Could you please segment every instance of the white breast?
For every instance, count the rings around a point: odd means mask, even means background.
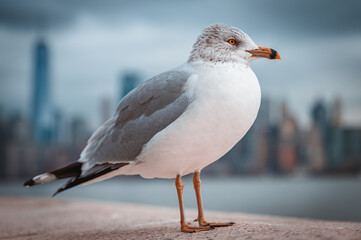
[[[257,115],[260,103],[260,99],[261,95],[258,81],[254,73],[249,67],[244,69],[224,65],[216,68],[207,68],[197,71],[198,74],[192,75],[188,82],[187,92],[194,100],[185,113],[165,129],[153,137],[150,142],[146,145],[138,159],[138,164],[129,165],[120,169],[118,174],[139,174],[143,177],[148,178],[174,178],[178,174],[186,175],[196,170],[200,170],[211,163],[217,160],[231,149],[246,133],[253,123]]]

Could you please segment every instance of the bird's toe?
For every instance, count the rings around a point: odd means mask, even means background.
[[[186,226],[182,226],[181,229],[182,232],[192,233],[202,231],[207,231],[212,230],[215,228],[211,226],[205,226],[195,227],[187,225]]]
[[[200,221],[199,224],[199,226],[207,226],[215,228],[216,227],[224,227],[231,226],[235,224],[234,222],[214,222]]]

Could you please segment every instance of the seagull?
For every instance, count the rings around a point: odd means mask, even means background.
[[[171,70],[159,74],[144,82],[125,96],[120,102],[114,115],[95,131],[88,141],[78,160],[64,167],[34,177],[23,184],[29,186],[46,183],[65,178],[70,178],[66,184],[57,190],[53,196],[72,187],[96,182],[120,175],[139,175],[145,178],[159,178],[174,179],[179,201],[181,232],[194,232],[211,230],[217,227],[232,226],[234,222],[207,222],[203,212],[200,175],[201,170],[227,153],[249,130],[256,118],[260,106],[261,94],[258,79],[249,65],[252,60],[261,58],[280,59],[280,55],[274,49],[257,46],[249,36],[240,29],[222,24],[215,24],[205,28],[194,44],[187,62]],[[194,172],[193,182],[198,208],[197,227],[188,225],[184,213],[183,193],[184,185],[181,177]]]

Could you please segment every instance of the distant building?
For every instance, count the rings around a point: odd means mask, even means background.
[[[37,169],[38,164],[38,160],[35,156],[34,146],[28,141],[30,133],[29,132],[30,127],[28,126],[28,122],[25,118],[18,114],[15,114],[9,118],[6,131],[7,131],[7,143],[5,147],[5,177],[11,179],[15,179],[28,174],[29,173],[34,173]]]
[[[262,172],[266,170],[268,166],[269,156],[270,150],[269,145],[270,147],[269,141],[270,119],[270,111],[271,103],[268,98],[262,98],[260,108],[258,113],[257,118],[254,124],[254,134],[252,144],[253,146],[251,147],[253,151],[252,155],[252,159],[254,162],[253,171],[258,172]]]
[[[311,110],[311,115],[312,121],[311,126],[304,139],[304,143],[306,151],[306,155],[308,170],[312,172],[319,172],[324,171],[327,166],[327,154],[325,149],[327,137],[326,135],[328,127],[327,118],[327,111],[325,106],[322,101],[316,101]]]
[[[42,39],[36,43],[34,50],[34,64],[33,87],[32,112],[32,120],[33,138],[36,143],[41,144],[45,143],[49,141],[51,137],[51,129],[50,125],[52,116],[51,117],[50,107],[49,84],[50,84],[49,75],[49,52],[48,48],[46,44]]]
[[[344,140],[343,133],[341,125],[342,120],[341,115],[341,99],[336,99],[333,104],[331,111],[331,121],[329,125],[326,148],[327,154],[328,168],[332,170],[332,169],[336,169],[340,167],[343,163],[343,150],[345,142]]]
[[[74,146],[85,146],[90,134],[89,133],[87,129],[87,125],[85,120],[83,118],[79,117],[74,117],[71,121],[70,125],[71,139],[71,145]]]
[[[274,124],[276,125],[271,125],[269,129],[268,140],[269,138],[269,143],[268,150],[269,148],[268,157],[269,159],[267,165],[268,168],[271,172],[276,173],[281,171],[280,168],[278,158],[279,160],[279,153],[278,149],[279,139],[279,128],[278,124]]]
[[[8,140],[8,135],[6,129],[6,122],[4,114],[2,109],[0,105],[0,178],[4,178],[5,177],[6,169],[6,147]]]
[[[100,109],[101,123],[102,124],[108,120],[111,116],[112,112],[111,105],[111,100],[108,98],[102,98],[100,104]]]
[[[360,172],[361,170],[361,129],[359,128],[344,128],[342,131],[342,139],[343,145],[342,152],[343,160],[343,164],[341,168],[342,170],[350,172]]]
[[[335,127],[340,127],[342,122],[342,116],[341,118],[342,111],[341,107],[342,107],[341,99],[337,98],[334,102],[333,104],[332,111],[332,117],[331,122],[332,120],[332,126]]]
[[[123,74],[120,80],[120,96],[119,100],[120,100],[132,90],[140,83],[140,80],[138,74],[134,73],[126,73],[124,76]]]
[[[312,120],[312,124],[319,130],[321,136],[322,144],[321,142],[322,146],[320,147],[324,148],[326,144],[327,140],[328,121],[327,116],[327,110],[325,104],[320,100],[316,102],[312,108],[311,113]]]
[[[279,139],[278,150],[279,170],[285,173],[289,173],[294,171],[298,163],[298,127],[296,121],[292,115],[289,112],[285,103],[284,103],[282,107],[282,118],[279,129]]]

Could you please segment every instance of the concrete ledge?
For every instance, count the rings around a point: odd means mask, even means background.
[[[51,199],[15,197],[2,197],[0,201],[0,239],[43,239],[49,240],[84,239],[88,240],[95,239],[278,239],[348,239],[361,240],[361,223],[345,222],[336,222],[266,216],[215,212],[206,211],[207,221],[232,221],[237,222],[235,226],[224,228],[218,228],[211,231],[195,233],[184,233],[180,232],[178,209],[125,204],[103,203]],[[186,211],[186,215],[190,221],[196,217],[196,210]]]

